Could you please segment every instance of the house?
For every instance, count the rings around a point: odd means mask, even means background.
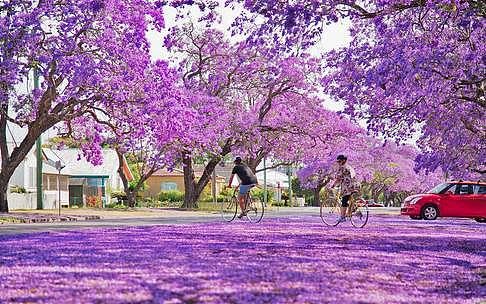
[[[266,181],[267,187],[278,189],[277,188],[288,189],[288,175],[285,174],[275,169],[266,169]],[[233,162],[226,162],[218,164],[215,169],[216,174],[224,178],[228,183],[233,167],[234,167]],[[258,171],[256,175],[260,185],[263,185],[264,181],[264,175],[263,171]],[[195,171],[201,171],[205,168],[200,165],[195,165],[194,167]],[[234,186],[238,185],[238,180],[235,178],[232,185]],[[264,169],[262,164],[258,166],[257,170]]]
[[[36,157],[36,150],[33,148],[16,169],[9,182],[9,190],[7,194],[7,198],[9,202],[9,209],[37,209],[37,187],[36,172],[37,168]],[[58,171],[47,163],[43,163],[43,209],[58,209],[59,193],[61,198],[61,205],[68,206],[68,177],[64,172],[58,176]],[[25,193],[15,193],[14,188],[25,190]],[[9,144],[9,149],[13,149],[16,145],[15,141]],[[58,177],[60,185],[61,191],[58,190]]]
[[[59,207],[56,202],[61,201],[61,207],[69,207],[69,177],[64,170],[61,170],[61,173],[53,166],[44,162],[43,161],[42,175],[43,179],[42,184],[43,193],[44,197],[43,202],[43,209],[56,209]]]
[[[148,178],[146,182],[148,187],[143,193],[143,197],[149,197],[156,198],[160,191],[175,190],[182,192],[185,191],[183,170],[177,168],[171,171],[164,169],[157,170],[152,176]],[[224,177],[217,175],[216,178],[216,193],[221,192],[224,186],[226,181]],[[195,171],[196,178],[198,178],[202,175],[202,171]],[[206,188],[211,194],[211,179]]]
[[[68,205],[82,207],[103,207],[110,203],[110,192],[117,190],[123,190],[123,185],[118,173],[119,162],[118,157],[115,151],[111,149],[102,149],[102,155],[103,163],[100,165],[94,165],[89,162],[81,155],[82,151],[78,149],[65,149],[61,150],[43,149],[44,158],[59,161],[65,166],[60,172],[68,176]],[[123,170],[129,181],[133,180],[133,176],[125,159],[123,161]]]
[[[104,206],[110,202],[110,191],[124,189],[117,171],[119,162],[115,150],[102,149],[103,159],[103,164],[98,166],[93,165],[80,156],[83,152],[78,149],[55,150],[43,148],[42,154],[43,158],[42,175],[43,185],[43,209],[58,209],[59,194],[62,207],[87,206],[96,204],[100,207]],[[37,209],[36,157],[35,146],[16,169],[9,183],[9,189],[11,189],[8,193],[9,209]],[[128,179],[132,180],[133,176],[125,160],[124,161],[124,169]],[[13,186],[18,186],[24,189],[26,193],[12,193]],[[60,173],[52,163],[59,160],[63,167]],[[9,143],[12,149],[16,143]]]
[[[274,193],[274,198],[276,201],[280,201],[284,190],[288,189],[289,185],[288,179],[288,175],[282,172],[283,169],[285,173],[285,169],[278,168],[276,169],[266,169],[266,184],[269,190],[272,190]],[[216,174],[225,178],[225,183],[229,182],[230,175],[234,166],[233,162],[221,162],[215,169]],[[258,171],[256,175],[260,185],[264,184],[265,177],[263,171]],[[194,169],[201,171],[203,170],[203,166],[194,165]],[[232,186],[238,186],[238,180],[236,177],[233,181]],[[258,170],[263,169],[263,164],[260,164],[257,169]]]

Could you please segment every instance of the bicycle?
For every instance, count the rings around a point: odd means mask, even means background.
[[[322,220],[326,225],[331,226],[336,226],[340,223],[341,213],[340,209],[341,207],[341,198],[337,191],[332,191],[331,193],[332,195],[321,201],[320,210],[320,216]],[[350,221],[353,226],[357,228],[363,228],[367,224],[369,217],[369,211],[367,202],[362,198],[355,199],[356,195],[352,195],[349,201],[349,206],[345,215]]]
[[[252,198],[250,191],[245,195],[245,215],[250,222],[258,223],[262,220],[264,212],[264,204],[260,200]],[[226,197],[221,204],[221,211],[222,219],[227,222],[231,222],[236,218],[238,211],[239,204],[238,197],[238,192],[239,186],[235,188],[231,197]]]

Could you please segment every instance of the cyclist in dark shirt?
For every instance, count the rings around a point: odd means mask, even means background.
[[[246,213],[245,206],[245,196],[250,190],[250,189],[258,184],[257,178],[250,168],[245,164],[242,161],[241,157],[236,157],[234,163],[235,165],[232,171],[230,178],[228,187],[230,188],[235,175],[237,175],[240,181],[238,198],[240,207],[242,211],[238,218],[244,217]]]

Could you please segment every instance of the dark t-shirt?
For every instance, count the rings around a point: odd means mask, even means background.
[[[241,185],[246,185],[257,184],[257,179],[256,177],[248,166],[244,165],[235,165],[235,166],[232,171],[232,174],[236,174],[239,178],[241,181]]]

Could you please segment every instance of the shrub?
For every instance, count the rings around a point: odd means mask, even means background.
[[[281,202],[274,201],[273,203],[272,201],[272,206],[280,206],[278,207],[288,206],[288,202],[286,205],[284,201],[279,201]]]
[[[116,199],[117,203],[125,202],[127,201],[127,197],[124,191],[114,191],[110,193],[111,197],[111,198]]]
[[[126,207],[125,205],[118,203],[112,203],[108,205],[107,204],[107,208],[118,209],[125,209]]]
[[[163,191],[159,192],[158,196],[158,200],[162,202],[168,201],[171,202],[180,202],[184,200],[184,195],[182,192],[175,190],[171,190],[169,191]]]
[[[150,197],[146,197],[141,203],[141,206],[145,208],[158,208],[162,207],[162,202],[159,201]]]
[[[88,196],[86,200],[87,204],[88,207],[93,208],[101,208],[102,206],[102,201],[100,197],[96,196]]]
[[[26,193],[26,189],[22,186],[18,185],[13,185],[15,186],[11,186],[10,191],[12,193]]]
[[[198,201],[203,202],[213,202],[213,198],[212,195],[210,196],[203,197]],[[223,202],[226,197],[227,199],[228,195],[226,195],[218,194],[216,198],[217,202]]]
[[[233,195],[234,189],[232,188],[223,188],[223,190],[219,193],[224,197],[231,197]]]
[[[257,198],[261,201],[263,202],[264,200],[264,189],[257,188],[253,188],[251,192],[252,196]],[[267,188],[267,201],[268,203],[272,203],[274,201],[275,191],[274,191],[271,189]]]
[[[173,201],[175,202],[169,201],[161,201],[148,197],[150,198],[145,198],[145,200],[141,202],[141,206],[145,208],[177,208],[181,207],[182,203],[182,201]]]
[[[211,187],[208,186],[204,188],[199,197],[199,201],[207,202],[211,202],[212,200],[212,192]]]

